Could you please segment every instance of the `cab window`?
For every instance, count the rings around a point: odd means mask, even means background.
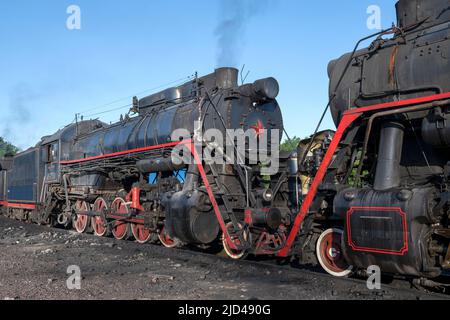
[[[59,147],[58,149],[58,143],[53,143],[48,145],[47,145],[46,149],[47,153],[47,163],[51,163],[59,161],[58,156]]]

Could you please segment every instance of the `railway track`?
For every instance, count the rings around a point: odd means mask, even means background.
[[[337,278],[325,272],[318,267],[301,266],[295,262],[287,263],[280,263],[280,260],[276,258],[270,259],[267,257],[250,257],[245,260],[237,260],[236,262],[246,265],[257,265],[263,268],[272,268],[276,270],[281,270],[302,273],[321,278],[329,282],[340,281],[351,283],[362,287],[367,285],[367,279],[361,275],[353,275],[352,277],[342,278]],[[388,289],[391,290],[401,290],[405,292],[416,292],[420,294],[424,294],[431,298],[450,300],[450,292],[446,291],[441,293],[430,289],[413,284],[413,282],[408,279],[404,279],[399,277],[389,277],[383,276],[380,291]],[[213,255],[208,253],[197,251],[189,251],[194,255],[211,255],[219,259],[229,259],[220,255]],[[183,248],[173,250],[187,250],[189,249]]]
[[[381,290],[372,291],[367,289],[365,280],[355,278],[339,279],[315,270],[302,268],[294,265],[279,265],[276,260],[264,260],[256,258],[235,261],[214,254],[180,248],[169,249],[153,244],[140,244],[130,241],[120,241],[110,238],[102,238],[87,234],[77,234],[72,231],[27,224],[0,217],[0,242],[2,246],[0,271],[2,292],[22,292],[17,294],[19,299],[47,298],[54,299],[80,298],[165,299],[341,299],[449,299],[449,296],[420,289],[411,289],[409,283],[397,279],[388,284],[382,284]],[[86,283],[82,290],[73,292],[64,287],[66,278],[65,269],[69,264],[79,265],[83,273]],[[36,287],[36,293],[31,292],[23,295],[23,280],[27,287]],[[31,279],[23,278],[20,271],[22,269],[35,274]],[[54,287],[46,295],[42,290],[42,281],[47,286]],[[38,251],[35,256],[29,254]],[[111,284],[117,284],[111,288]]]

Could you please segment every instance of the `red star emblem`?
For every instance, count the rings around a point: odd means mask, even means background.
[[[263,123],[262,124],[261,120],[258,120],[256,125],[250,127],[255,130],[256,137],[260,137],[264,132],[265,129]]]

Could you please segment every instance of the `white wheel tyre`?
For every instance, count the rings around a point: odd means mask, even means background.
[[[228,257],[234,260],[244,260],[247,256],[248,255],[246,251],[240,251],[231,249],[225,239],[222,240],[224,250]]]
[[[346,262],[342,252],[342,241],[344,233],[341,229],[336,228],[332,228],[323,232],[319,238],[317,242],[316,249],[316,254],[319,262],[323,269],[328,273],[336,277],[346,277],[350,276],[353,270],[353,266],[350,265]]]

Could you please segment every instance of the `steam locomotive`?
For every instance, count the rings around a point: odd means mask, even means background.
[[[336,155],[325,174],[310,210],[323,218],[336,220],[341,223],[332,225],[328,235],[323,236],[331,243],[318,242],[317,252],[319,259],[329,272],[336,275],[348,275],[353,268],[365,269],[373,264],[379,266],[383,272],[427,278],[437,277],[449,267],[450,259],[449,239],[449,150],[450,56],[450,2],[446,0],[400,0],[396,6],[398,21],[397,26],[380,33],[368,48],[349,53],[329,64],[331,111],[338,130],[334,138],[335,144],[327,152]]]
[[[0,162],[0,203],[2,214],[15,219],[55,226],[72,227],[81,233],[92,232],[98,236],[112,235],[117,239],[134,239],[140,243],[159,242],[168,247],[188,245],[206,249],[218,246],[232,259],[243,259],[247,254],[297,258],[304,264],[319,264],[330,274],[343,277],[377,264],[384,273],[427,279],[436,278],[450,268],[450,193],[450,124],[450,3],[446,0],[400,0],[396,5],[398,21],[396,26],[378,33],[368,48],[353,51],[330,63],[328,69],[330,80],[330,107],[337,129],[318,132],[301,142],[295,152],[281,152],[270,147],[279,145],[281,136],[272,133],[283,132],[283,118],[277,99],[280,87],[274,78],[261,79],[251,84],[238,85],[238,70],[223,67],[211,74],[141,99],[133,98],[132,117],[128,115],[116,124],[108,125],[98,120],[76,122],[41,140],[35,147]],[[212,128],[228,138],[231,129],[238,132],[227,145],[219,145],[205,133]],[[230,150],[239,153],[239,161],[207,161],[201,157],[204,152],[224,160]],[[260,158],[251,162],[252,155],[261,151],[270,155],[268,162]],[[269,173],[265,170],[275,158],[279,164],[278,171]],[[240,135],[244,136],[244,152],[235,151]],[[172,135],[180,128],[186,133],[181,137]],[[253,134],[257,138],[256,146],[248,142]],[[188,155],[195,161],[185,161]]]

